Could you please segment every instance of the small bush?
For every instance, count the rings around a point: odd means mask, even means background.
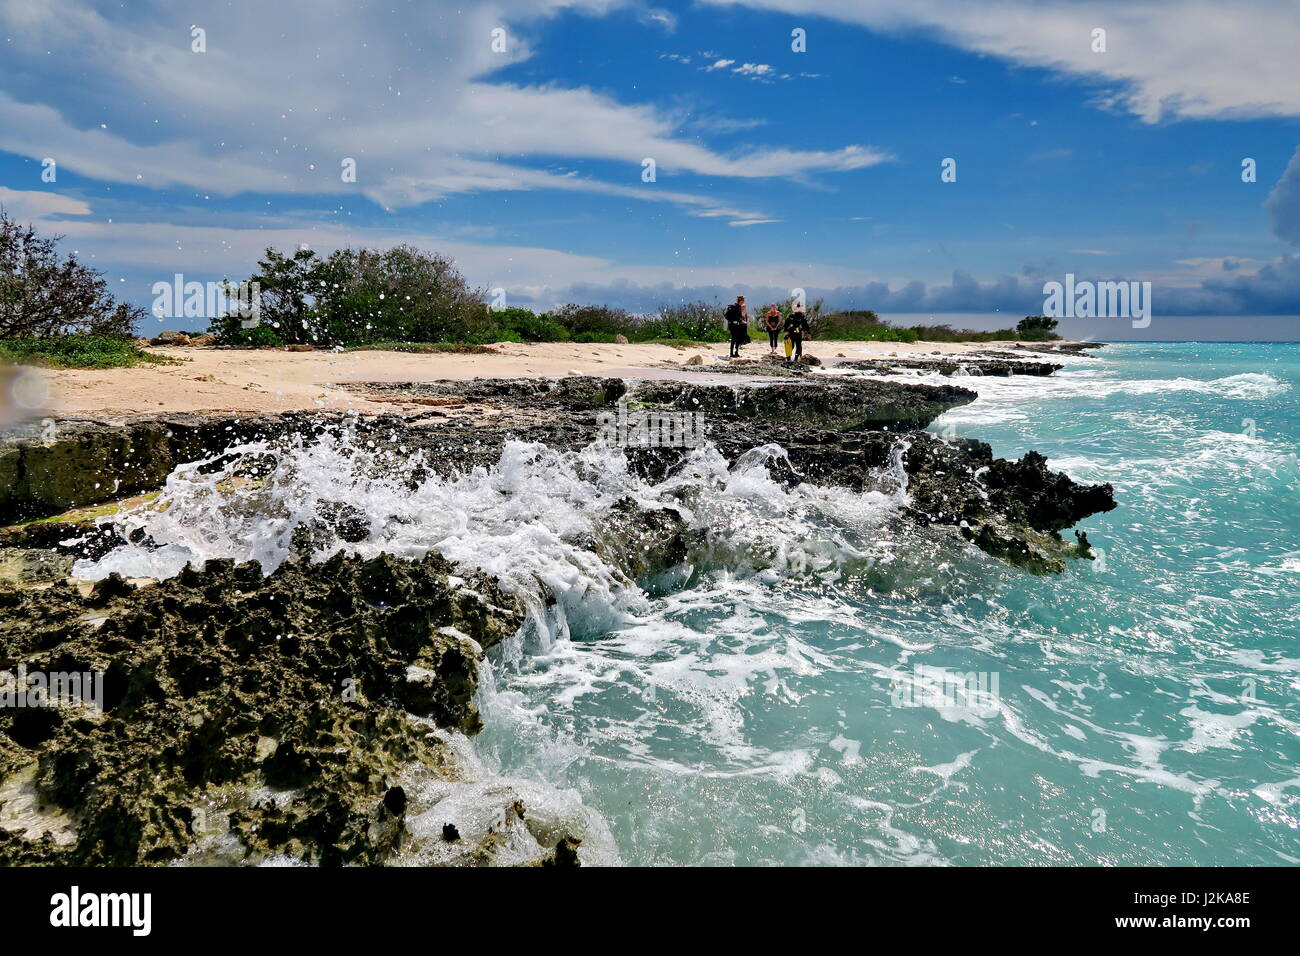
[[[1028,341],[1049,341],[1058,340],[1062,338],[1054,332],[1059,323],[1057,319],[1041,315],[1037,316],[1027,316],[1018,323],[1016,331],[1019,338]]]
[[[512,308],[492,311],[491,316],[493,322],[501,334],[507,336],[501,340],[532,342],[545,342],[566,341],[570,339],[569,330],[550,313],[539,315],[527,309]]]
[[[900,342],[908,343],[917,341],[918,337],[916,330],[909,328],[898,328],[883,324],[878,326],[865,326],[857,328],[842,328],[828,334],[823,334],[823,338],[830,340]]]
[[[226,330],[219,335],[218,340],[220,344],[244,348],[281,347],[286,344],[284,340],[274,328],[268,325],[259,325],[252,328],[245,329],[236,322],[231,322]]]
[[[568,304],[547,315],[567,329],[574,341],[583,342],[612,342],[619,333],[625,335],[637,325],[634,317],[625,310],[603,306],[587,306],[575,304]]]
[[[403,245],[384,250],[340,248],[323,260],[311,249],[286,255],[269,247],[259,265],[261,270],[247,280],[259,287],[260,326],[245,330],[240,317],[232,314],[213,320],[211,330],[222,344],[271,344],[272,334],[279,344],[356,345],[382,341],[492,341],[497,329],[479,291],[470,287],[449,258]]]
[[[724,309],[721,305],[700,300],[695,302],[661,306],[655,316],[643,319],[628,336],[631,341],[646,342],[671,340],[676,341],[685,340],[708,343],[727,341],[728,336],[724,320]]]
[[[0,361],[34,365],[52,368],[76,368],[95,369],[127,367],[139,364],[171,364],[172,360],[144,352],[133,340],[119,337],[77,333],[43,338],[27,337],[0,340]]]
[[[886,323],[882,322],[873,310],[861,310],[830,312],[822,312],[818,301],[816,311],[809,314],[809,324],[813,338],[854,341],[893,340],[881,337],[882,331],[892,328]]]

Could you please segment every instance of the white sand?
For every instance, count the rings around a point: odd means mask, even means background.
[[[446,353],[418,354],[383,351],[332,352],[328,351],[298,352],[181,347],[149,349],[154,353],[183,360],[181,364],[105,370],[42,370],[50,386],[49,415],[111,418],[129,414],[160,411],[260,413],[319,408],[343,410],[353,408],[370,413],[402,410],[396,406],[373,402],[336,386],[350,382],[417,382],[444,379],[544,377],[589,374],[627,377],[693,375],[706,371],[709,364],[726,360],[727,344],[689,348],[642,344],[500,343],[489,353]],[[808,341],[805,350],[824,359],[843,357],[950,355],[1013,346],[1009,343],[897,343]],[[766,345],[756,341],[744,349],[744,357],[757,358],[767,353]],[[706,360],[703,368],[683,364],[696,353]]]

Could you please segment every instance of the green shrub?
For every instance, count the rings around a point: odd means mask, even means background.
[[[275,337],[284,344],[353,345],[382,341],[458,341],[491,340],[496,328],[479,290],[471,289],[449,258],[403,245],[385,250],[340,248],[323,260],[309,249],[286,255],[269,248],[259,264],[261,270],[247,280],[259,286],[260,325],[246,330],[239,315],[226,315],[213,321],[211,330],[223,344],[243,344]]]
[[[265,324],[246,329],[234,322],[229,329],[218,336],[220,344],[246,348],[273,347],[280,347],[286,344],[284,340],[274,328]]]
[[[900,342],[908,343],[917,341],[918,336],[916,330],[909,328],[898,328],[882,324],[878,326],[865,326],[857,328],[842,328],[821,337],[830,340]]]
[[[647,342],[659,340],[687,340],[699,342],[725,342],[728,336],[724,320],[725,309],[719,304],[700,300],[695,302],[661,306],[653,317],[644,318],[628,336],[631,341]]]
[[[809,324],[813,338],[855,341],[888,340],[880,337],[880,331],[891,328],[887,323],[883,323],[875,312],[870,310],[861,310],[830,312],[822,312],[820,301],[815,303],[816,311],[809,311]]]
[[[216,319],[211,328],[222,344],[250,346],[296,344],[390,347],[393,342],[486,345],[498,342],[543,342],[614,343],[620,335],[635,343],[716,343],[728,340],[722,304],[701,301],[662,306],[649,316],[607,306],[570,303],[543,314],[522,308],[488,309],[480,290],[472,289],[449,258],[403,245],[388,250],[340,249],[323,259],[309,249],[287,255],[267,248],[258,273],[247,280],[260,286],[260,325],[246,330],[237,314]],[[897,342],[934,341],[943,342],[1054,338],[1055,320],[1028,316],[1019,329],[982,332],[943,325],[894,326],[869,309],[827,312],[819,299],[806,307],[812,339]],[[764,306],[753,307],[750,335],[761,336]],[[791,314],[794,301],[777,304],[783,316]]]
[[[34,337],[11,338],[0,340],[0,361],[54,368],[83,368],[94,369],[127,367],[142,363],[155,364],[171,364],[171,360],[144,352],[133,340],[120,337],[75,333],[67,335],[38,338]]]
[[[573,340],[580,342],[612,342],[618,334],[627,335],[637,324],[635,318],[625,310],[603,306],[594,306],[567,304],[548,314],[553,320],[567,329]]]
[[[495,325],[503,334],[507,334],[502,340],[530,342],[542,342],[565,341],[570,339],[569,330],[550,313],[539,315],[527,309],[511,308],[492,311],[491,317]]]
[[[945,323],[938,325],[920,325],[912,327],[921,340],[939,342],[985,342],[1007,340],[1015,340],[1020,337],[1015,330],[1007,329],[988,332],[968,329],[955,329]]]
[[[1054,332],[1059,323],[1057,319],[1041,315],[1037,316],[1027,316],[1018,323],[1016,330],[1019,338],[1028,341],[1047,341],[1058,340],[1062,338]]]

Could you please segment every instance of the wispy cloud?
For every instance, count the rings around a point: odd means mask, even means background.
[[[56,193],[36,190],[14,190],[0,185],[0,208],[4,209],[12,219],[20,221],[35,221],[57,216],[86,216],[91,214],[91,207],[84,201]]]
[[[1105,83],[1108,87],[1095,101],[1100,105],[1133,113],[1149,124],[1165,119],[1242,118],[1256,116],[1300,116],[1300,21],[1291,7],[1268,0],[1239,0],[1227,6],[1218,0],[994,0],[975,4],[962,0],[910,0],[906,4],[884,0],[703,0],[707,3],[773,10],[810,17],[823,17],[887,32],[924,30],[947,43],[1023,65],[1043,67]],[[1093,30],[1106,30],[1106,52],[1094,52]]]
[[[733,58],[719,57],[710,51],[699,54],[706,60],[712,60],[699,68],[705,72],[724,72],[765,83],[777,80],[790,80],[797,76],[805,78],[818,78],[820,74],[800,72],[796,74],[780,72],[769,63],[741,62]],[[678,54],[663,54],[661,57],[685,64],[692,63],[691,57]]]
[[[105,181],[154,188],[189,187],[222,197],[241,193],[363,195],[391,210],[452,196],[493,191],[558,190],[620,195],[679,205],[695,215],[714,215],[727,206],[710,195],[693,196],[684,185],[638,184],[642,159],[651,156],[663,173],[746,179],[859,169],[885,159],[885,152],[856,144],[826,151],[718,152],[699,139],[679,136],[671,114],[648,104],[625,103],[589,88],[510,83],[492,79],[500,69],[531,57],[529,28],[571,3],[502,0],[446,15],[437,30],[414,32],[407,21],[380,14],[380,5],[327,0],[256,5],[257,30],[246,28],[253,5],[237,4],[204,10],[206,53],[190,50],[190,14],[158,1],[105,11],[78,0],[0,5],[5,57],[0,62],[0,150],[36,157],[52,154],[62,169]],[[627,163],[629,187],[594,176],[557,176],[529,163],[554,159]],[[509,22],[505,53],[492,52],[492,29]],[[345,182],[339,172],[345,158],[356,162],[356,182]],[[598,13],[611,7],[602,0],[577,4]],[[148,109],[122,110],[124,103],[149,103]]]

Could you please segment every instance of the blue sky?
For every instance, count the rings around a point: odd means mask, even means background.
[[[115,293],[148,306],[152,284],[178,273],[201,281],[248,276],[262,247],[415,244],[452,255],[475,285],[504,288],[509,304],[541,307],[575,299],[645,309],[680,299],[783,296],[797,286],[837,304],[894,313],[1038,312],[1044,280],[1081,277],[1152,281],[1155,316],[1300,314],[1300,23],[1275,3],[1111,2],[784,0],[648,4],[618,1],[469,3],[243,2],[190,4],[3,0],[0,16],[0,204],[54,233],[110,277]],[[1246,323],[1273,336],[1300,338],[1294,320]],[[941,182],[940,161],[956,159],[957,182]],[[1242,183],[1241,160],[1256,160],[1257,182]],[[340,179],[343,158],[356,159],[356,183]],[[806,31],[806,53],[791,50],[793,28]],[[656,182],[641,181],[644,158],[656,160]],[[43,159],[56,160],[57,181],[42,181]],[[1093,51],[1093,29],[1106,29],[1106,52]],[[202,28],[206,51],[194,52],[191,26]],[[505,28],[506,52],[491,49],[496,27]]]

